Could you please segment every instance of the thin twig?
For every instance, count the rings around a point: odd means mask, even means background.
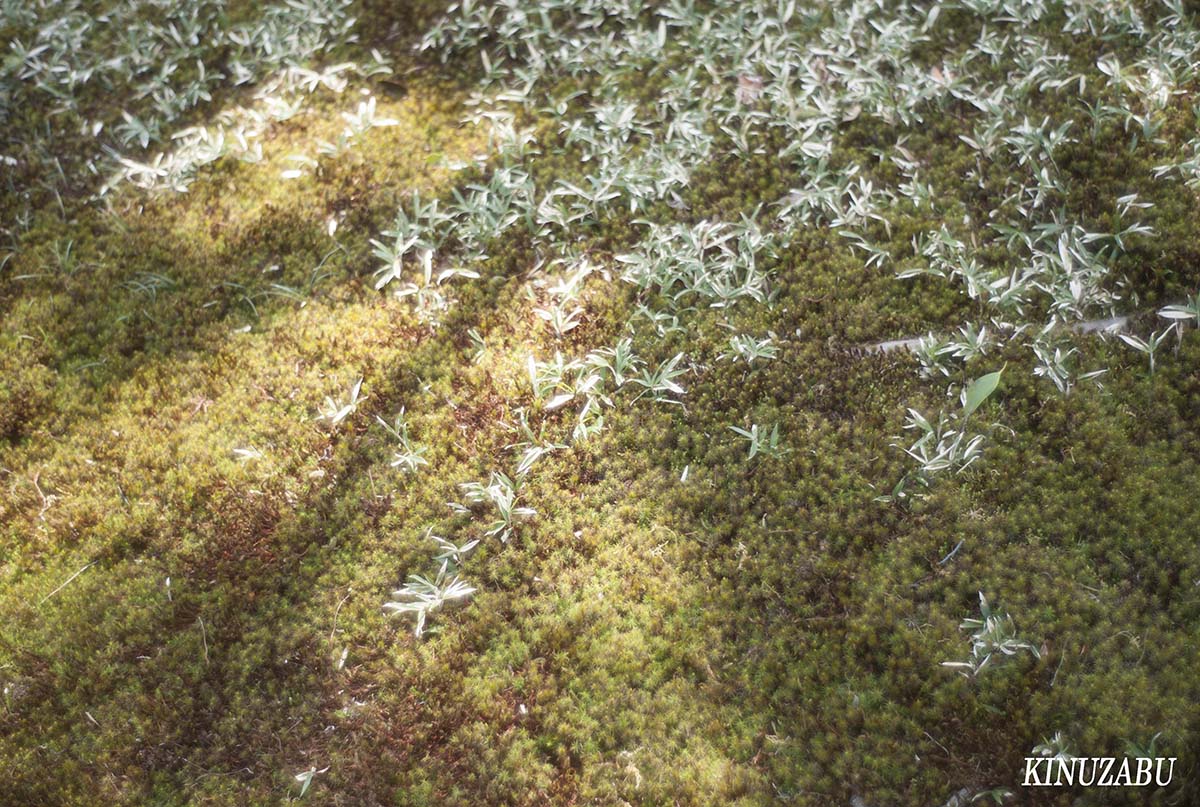
[[[329,639],[331,645],[335,637],[337,626],[337,619],[341,608],[353,593],[351,588],[346,595],[341,600],[335,609],[335,612],[333,616],[331,633]]]
[[[53,494],[49,495],[45,494],[41,488],[39,482],[41,470],[39,470],[33,477],[31,481],[41,502],[41,508],[39,512],[39,518],[44,520],[44,514],[54,503],[59,497]]]
[[[198,617],[198,621],[201,629],[204,654],[204,659],[207,667],[209,664],[209,657],[205,626],[202,617]]]
[[[46,601],[59,592],[80,575],[89,568],[95,564],[95,560],[84,566],[72,575],[59,586],[40,600],[38,604],[39,607]]]
[[[941,743],[937,740],[927,731],[923,731],[923,734],[932,742],[944,751],[949,758],[953,759],[953,756],[946,746]]]
[[[1051,689],[1055,686],[1058,675],[1065,661],[1066,653],[1060,653],[1060,662],[1056,668],[1051,680],[1050,685]]]
[[[955,556],[964,543],[965,539],[959,541],[952,551],[939,561],[939,565],[944,565]]]

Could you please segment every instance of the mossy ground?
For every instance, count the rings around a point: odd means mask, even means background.
[[[1194,801],[1200,738],[1200,498],[1200,332],[1191,328],[1151,375],[1139,355],[1093,338],[1076,339],[1084,360],[1112,367],[1101,388],[1084,383],[1066,398],[1033,376],[1028,356],[1014,351],[994,406],[1003,422],[980,469],[940,481],[908,510],[874,501],[907,467],[892,443],[909,404],[938,397],[903,354],[863,354],[852,346],[957,323],[965,302],[945,284],[904,282],[864,265],[843,240],[814,228],[773,261],[780,292],[770,309],[698,312],[684,333],[638,339],[639,352],[660,361],[685,348],[694,364],[683,407],[642,405],[612,411],[604,434],[540,462],[523,497],[539,511],[508,544],[481,547],[471,603],[440,615],[422,640],[379,608],[399,578],[428,562],[427,528],[453,534],[458,483],[482,477],[505,453],[515,406],[529,404],[524,357],[555,349],[524,292],[530,257],[521,237],[500,239],[481,279],[455,288],[459,301],[438,330],[419,324],[407,305],[370,287],[370,245],[408,191],[447,195],[454,180],[441,161],[468,157],[482,146],[461,119],[464,87],[410,56],[404,36],[392,43],[404,80],[377,88],[381,113],[401,121],[300,180],[280,180],[287,157],[337,133],[336,104],[274,128],[259,166],[228,160],[207,169],[186,195],[119,194],[108,204],[41,204],[0,277],[0,676],[0,802],[7,804],[275,804],[298,796],[296,772],[321,769],[304,800],[314,804],[844,804],[860,793],[872,804],[941,804],[954,790],[1014,784],[1029,748],[1059,729],[1092,755],[1114,754],[1161,731],[1180,783],[1160,803]],[[1126,258],[1144,299],[1166,299],[1199,285],[1195,196],[1167,196],[1146,181],[1160,237]],[[1014,615],[1042,648],[970,681],[938,665],[967,654],[959,620],[975,612],[979,589]],[[702,167],[686,195],[694,214],[731,215],[788,191],[787,171],[765,159]],[[612,343],[634,312],[633,291],[595,281],[574,345]],[[1141,181],[1147,167],[1098,146],[1067,157],[1083,211],[1095,185]],[[389,466],[389,442],[372,420],[404,408],[431,466],[408,479]],[[953,189],[968,153],[935,124],[908,144],[935,161],[934,186]],[[780,358],[754,371],[716,358],[727,346],[729,322],[742,332],[779,334]],[[729,424],[778,423],[792,453],[751,462]],[[366,402],[337,430],[313,421],[318,404],[363,377]],[[615,219],[580,234],[602,255],[625,243],[630,222]],[[858,121],[844,142],[866,154],[876,133]],[[1144,792],[1083,794],[1092,803],[1143,803]],[[393,10],[401,30],[428,11]],[[478,360],[466,331],[474,327],[489,348]],[[135,283],[151,273],[170,280],[152,292]],[[272,283],[302,290],[299,299],[274,293]],[[240,461],[235,448],[257,448],[262,457]],[[916,213],[898,243],[925,225]]]

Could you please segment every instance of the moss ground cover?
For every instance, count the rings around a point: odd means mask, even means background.
[[[943,804],[959,793],[1028,803],[1181,804],[1196,800],[1200,644],[1198,458],[1200,329],[1181,319],[1154,355],[1076,328],[1082,319],[1129,312],[1128,337],[1163,333],[1159,308],[1197,293],[1194,87],[1191,10],[1158,4],[966,3],[942,8],[883,3],[797,9],[595,4],[452,8],[362,2],[307,10],[321,47],[289,39],[290,59],[266,47],[285,6],[197,3],[200,32],[246,30],[249,40],[187,40],[185,22],[154,4],[112,6],[160,33],[174,70],[153,94],[127,89],[126,111],[165,128],[141,151],[134,131],[92,83],[49,93],[36,49],[49,7],[4,7],[3,29],[27,52],[4,63],[5,249],[0,256],[0,802],[15,804]],[[125,178],[97,197],[123,157],[148,166],[176,129],[261,103],[253,88],[292,63],[328,80],[279,91],[298,110],[264,119],[184,171],[187,192]],[[1059,731],[1080,755],[1122,755],[1133,745],[1178,758],[1174,785],[1159,791],[1020,791],[1022,758]],[[435,536],[479,544],[445,566],[476,590],[430,613],[423,633],[380,607],[409,575],[437,572]],[[958,417],[985,448],[965,469],[924,472],[908,454],[907,410]],[[942,665],[972,652],[962,620],[978,615],[980,591],[1033,647],[968,676]],[[516,479],[513,504],[537,511],[488,536],[502,506],[485,491],[498,471]],[[964,418],[958,393],[970,380],[1003,368],[999,390]],[[388,424],[402,411],[424,464],[406,473]],[[874,342],[931,333],[918,351],[871,352]],[[381,248],[402,252],[399,277],[379,288]],[[99,58],[125,48],[101,35],[86,41]],[[735,429],[780,439],[760,453]],[[1005,86],[1014,114],[982,99]],[[417,196],[452,219],[416,214]],[[349,412],[319,419],[326,397]],[[418,222],[404,242],[397,209]],[[993,333],[972,347],[965,326]]]

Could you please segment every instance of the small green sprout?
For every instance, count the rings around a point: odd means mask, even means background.
[[[999,659],[1013,656],[1023,650],[1040,659],[1040,652],[1034,644],[1017,636],[1014,621],[1008,613],[999,614],[993,611],[984,595],[979,592],[981,618],[965,618],[959,629],[973,631],[971,635],[971,657],[965,661],[942,662],[942,666],[964,670],[963,675],[967,677],[976,677],[994,658]]]
[[[397,614],[413,614],[416,619],[413,635],[420,637],[424,631],[428,615],[451,602],[469,597],[477,590],[461,580],[456,573],[452,576],[448,573],[449,563],[444,561],[433,581],[421,575],[410,575],[405,585],[393,593],[394,600],[384,604],[383,608]]]
[[[752,424],[749,430],[733,426],[729,428],[748,441],[748,459],[752,460],[756,456],[760,454],[773,459],[783,457],[790,450],[780,444],[779,427],[777,423],[772,426],[768,434],[765,429],[761,430],[757,424]]]
[[[363,381],[361,377],[353,383],[343,398],[335,401],[332,397],[327,396],[319,410],[319,414],[316,419],[325,421],[335,427],[356,411],[359,405],[367,397],[360,394]]]

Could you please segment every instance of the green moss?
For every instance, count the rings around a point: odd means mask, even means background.
[[[484,544],[470,570],[478,596],[437,616],[422,641],[378,607],[406,573],[429,571],[428,529],[455,537],[468,526],[444,504],[511,458],[509,424],[531,402],[524,361],[560,347],[535,318],[525,284],[537,255],[519,227],[492,241],[480,281],[455,287],[457,302],[438,331],[421,324],[407,305],[372,290],[370,244],[412,190],[444,197],[463,179],[442,166],[482,148],[478,133],[459,127],[464,94],[457,73],[403,56],[395,77],[375,85],[381,114],[401,120],[292,182],[279,179],[289,157],[336,137],[343,97],[270,131],[262,163],[217,162],[182,196],[119,194],[104,206],[4,194],[2,212],[36,209],[0,278],[0,686],[0,794],[17,804],[274,804],[298,794],[295,773],[317,768],[307,801],[318,804],[770,804],[943,802],[952,791],[1011,782],[1028,748],[1059,729],[1091,753],[1116,753],[1159,732],[1190,778],[1195,762],[1200,560],[1196,496],[1200,339],[1192,328],[1153,374],[1121,344],[1075,337],[1082,365],[1112,367],[1102,381],[1059,396],[1016,349],[995,358],[1010,363],[988,417],[997,421],[984,462],[904,509],[875,501],[908,467],[893,443],[908,405],[941,406],[941,388],[918,379],[909,357],[859,351],[870,342],[954,326],[980,311],[945,282],[899,282],[820,226],[802,232],[768,262],[777,292],[772,306],[693,311],[682,334],[634,330],[636,351],[653,364],[686,349],[694,365],[682,407],[639,404],[610,411],[604,434],[541,460],[522,494],[539,512],[506,545]],[[1054,155],[1071,188],[1065,203],[1087,223],[1111,221],[1105,200],[1130,191],[1156,203],[1149,220],[1158,237],[1136,241],[1120,266],[1145,302],[1196,289],[1196,197],[1150,181],[1155,155],[1126,151],[1127,135],[1114,125]],[[970,130],[971,110],[955,110],[902,133],[952,216],[981,218],[1002,201],[1011,164],[980,165],[981,188],[960,181],[977,162],[957,135]],[[681,199],[691,219],[731,219],[801,184],[794,168],[766,155],[699,165]],[[968,652],[959,624],[983,590],[1042,648],[969,681],[938,665]],[[640,299],[631,288],[594,279],[586,284],[584,323],[561,344],[573,354],[622,337]],[[843,124],[832,161],[894,183],[895,167],[874,157],[898,132],[866,117]],[[373,422],[404,407],[431,466],[412,478],[390,467],[391,441]],[[641,232],[632,215],[617,212],[578,231],[579,248],[601,260],[630,248]],[[378,22],[363,44],[394,46],[427,23],[431,10],[363,3]],[[781,355],[753,372],[721,358],[731,334],[772,332]],[[944,15],[919,59],[933,66],[979,31],[962,10]],[[778,424],[790,454],[751,461],[729,425]],[[366,403],[338,428],[314,422],[316,406],[363,376]],[[939,219],[915,209],[871,235],[898,254]],[[530,167],[539,182],[578,178],[579,166],[548,153]],[[1172,109],[1163,135],[1175,144],[1189,136],[1181,111]],[[1071,47],[1072,64],[1094,65],[1093,44]],[[635,90],[651,101],[664,76],[660,70]],[[481,333],[489,352],[475,363],[468,329]],[[535,118],[541,138],[558,137],[549,120]],[[658,221],[675,215],[665,204],[645,214]]]

